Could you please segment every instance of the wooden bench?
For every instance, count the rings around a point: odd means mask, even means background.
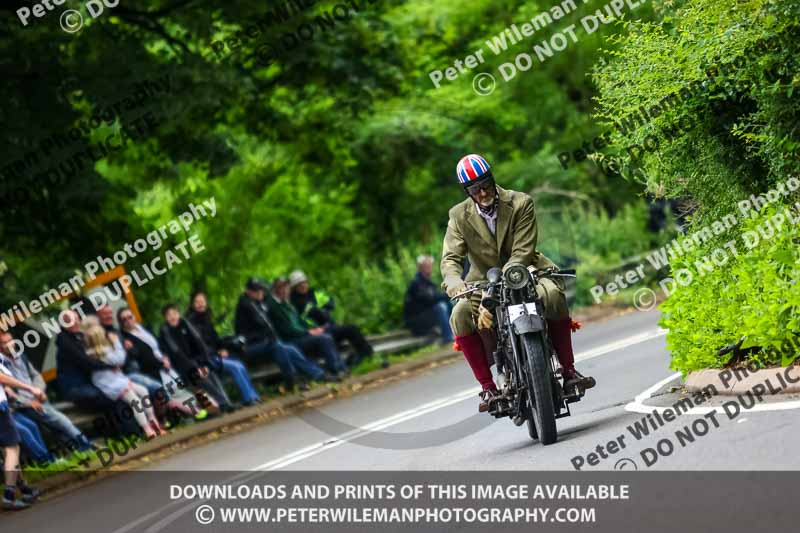
[[[401,354],[416,350],[432,344],[437,341],[438,336],[434,335],[422,336],[414,336],[407,330],[397,330],[383,334],[366,337],[374,349],[374,357],[385,357],[390,354]],[[65,414],[83,431],[89,431],[97,415],[81,410],[70,402],[60,401],[53,404],[58,410]],[[272,383],[277,382],[280,378],[280,371],[277,365],[272,363],[255,366],[250,369],[250,375],[253,382]],[[347,356],[350,351],[346,349],[341,351],[343,356]]]

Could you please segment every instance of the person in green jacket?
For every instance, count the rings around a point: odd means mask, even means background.
[[[291,303],[309,328],[322,327],[325,333],[331,336],[339,346],[344,340],[351,346],[353,352],[347,361],[348,366],[353,367],[359,364],[363,360],[373,355],[374,350],[366,339],[358,326],[350,324],[340,324],[335,322],[332,316],[335,299],[319,288],[311,288],[304,272],[295,269],[289,276],[289,282],[291,291],[290,298]]]
[[[347,368],[337,348],[334,339],[320,327],[309,328],[289,300],[290,287],[287,278],[275,278],[270,295],[266,299],[269,314],[278,335],[282,340],[295,346],[308,356],[319,357],[323,358],[330,373],[340,378],[346,373]]]

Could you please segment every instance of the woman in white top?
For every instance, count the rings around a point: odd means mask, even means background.
[[[91,378],[93,384],[111,400],[123,400],[131,407],[134,417],[144,432],[147,439],[149,440],[166,431],[158,423],[152,408],[152,402],[148,401],[148,393],[146,388],[134,383],[122,372],[121,368],[125,361],[126,354],[120,341],[115,334],[107,332],[94,317],[87,317],[82,324],[87,347],[87,353],[90,357],[94,357],[116,368],[112,369],[94,371]]]

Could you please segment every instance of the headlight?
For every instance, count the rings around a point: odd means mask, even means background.
[[[527,285],[530,279],[527,268],[520,264],[516,264],[507,268],[504,274],[505,281],[508,288],[513,289],[521,289]]]

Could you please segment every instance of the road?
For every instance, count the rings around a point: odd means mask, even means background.
[[[299,470],[303,471],[450,470],[502,471],[541,470],[592,471],[636,468],[643,470],[782,470],[799,468],[795,453],[800,434],[793,409],[745,412],[731,421],[721,410],[712,421],[708,415],[686,413],[638,440],[628,428],[645,417],[650,405],[673,405],[680,397],[669,388],[680,383],[670,365],[663,331],[657,327],[658,311],[632,313],[607,321],[589,324],[574,336],[579,371],[596,378],[598,386],[572,408],[572,416],[558,420],[559,442],[547,447],[531,441],[524,428],[514,427],[508,419],[498,420],[477,413],[477,391],[467,365],[457,361],[379,388],[375,388],[174,456],[152,466],[148,474],[124,473],[39,505],[35,510],[0,517],[13,531],[137,531],[147,523],[151,533],[168,524],[162,521],[181,502],[170,502],[164,492],[146,488],[165,479],[176,480],[201,470],[207,478],[223,479],[242,471]],[[676,444],[674,451],[648,467],[641,452],[666,438]],[[679,442],[674,432],[694,423],[694,441]],[[656,397],[638,403],[633,400],[651,388]],[[137,487],[134,506],[130,505],[132,485]],[[93,509],[92,514],[74,513],[75,509]],[[118,529],[125,524],[134,524],[127,529]]]

